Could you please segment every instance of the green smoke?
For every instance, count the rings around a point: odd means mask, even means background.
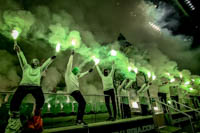
[[[67,46],[66,42],[67,36],[69,32],[70,31],[66,28],[62,27],[62,26],[61,24],[58,24],[54,25],[50,25],[49,28],[50,32],[48,36],[48,40],[52,47],[55,48],[56,48],[57,43],[60,43],[61,45],[61,50],[65,50],[70,46]]]
[[[1,33],[5,35],[6,37],[11,38],[10,34],[13,29],[15,29],[19,31],[20,32],[21,32],[20,36],[26,38],[29,31],[32,25],[34,24],[35,20],[34,16],[30,13],[32,12],[21,10],[16,11],[8,10],[3,13],[3,19],[4,23],[0,25],[0,27]]]
[[[152,53],[155,53],[155,51],[149,52],[139,50],[133,46],[128,48],[124,48],[123,51],[120,51],[120,46],[115,43],[117,42],[103,45],[97,42],[95,38],[91,32],[87,31],[83,28],[80,28],[75,22],[72,16],[68,13],[63,10],[57,11],[51,14],[50,8],[40,6],[33,10],[36,10],[33,16],[31,12],[23,10],[13,11],[7,11],[3,12],[3,22],[4,23],[0,22],[0,29],[3,34],[10,38],[10,33],[13,29],[17,28],[21,30],[20,37],[27,38],[28,33],[32,33],[34,39],[43,39],[48,42],[51,47],[55,49],[58,43],[62,44],[61,45],[61,52],[70,49],[74,49],[76,53],[80,54],[84,60],[80,67],[81,68],[87,63],[92,61],[92,55],[100,59],[100,66],[104,68],[111,68],[112,62],[115,62],[116,69],[118,73],[123,74],[127,78],[135,78],[135,74],[128,71],[128,67],[129,67],[131,63],[142,72],[148,76],[148,73],[151,72],[151,76],[155,74],[158,78],[161,75],[165,75],[166,72],[170,72],[171,76],[167,76],[168,79],[178,75],[177,64],[165,57],[159,57],[160,59],[153,62],[152,59],[148,60],[148,58],[153,57]],[[190,78],[190,74],[183,71],[183,79],[185,80]],[[117,52],[117,56],[110,56],[110,50],[114,48]],[[158,55],[163,55],[163,53],[158,53],[158,50],[155,58],[156,60]],[[77,19],[83,20],[83,16]],[[141,44],[137,42],[138,47]],[[148,4],[146,8],[149,8]],[[86,25],[80,25],[83,27]],[[86,32],[88,34],[82,34]],[[142,35],[142,39],[144,38]]]

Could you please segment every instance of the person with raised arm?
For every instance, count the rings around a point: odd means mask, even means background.
[[[147,91],[149,88],[151,84],[152,83],[147,83],[149,82],[145,83],[144,83],[141,88],[137,91],[138,96],[139,94],[139,100],[141,106],[142,114],[143,115],[147,115],[148,113],[148,100]]]
[[[128,90],[132,84],[133,84],[134,80],[125,79],[117,89],[119,93],[117,94],[120,94],[120,100],[121,112],[123,120],[125,118],[131,118],[131,112],[129,104],[129,90]]]
[[[105,101],[107,109],[109,114],[109,118],[107,119],[108,121],[111,120],[113,121],[116,120],[117,112],[116,106],[115,93],[113,82],[113,78],[115,70],[114,65],[114,61],[112,64],[112,69],[110,73],[109,74],[109,70],[108,69],[104,69],[104,73],[102,73],[98,65],[96,65],[97,70],[102,80],[103,85],[103,89],[105,96]],[[111,98],[114,114],[113,118],[112,116],[112,112],[110,106],[110,98]]]
[[[26,59],[22,51],[18,45],[16,40],[15,39],[14,48],[14,49],[17,53],[21,68],[23,72],[22,78],[20,83],[11,100],[10,107],[10,111],[9,113],[10,117],[8,121],[8,124],[6,128],[5,133],[15,133],[20,131],[22,126],[20,119],[20,116],[19,109],[22,101],[27,94],[32,94],[36,101],[36,107],[34,113],[34,115],[28,124],[30,126],[27,128],[32,128],[32,129],[37,131],[38,132],[42,132],[43,128],[43,124],[41,116],[41,110],[43,106],[44,102],[44,95],[41,86],[41,80],[42,74],[48,67],[53,61],[56,57],[57,56],[52,56],[52,57],[48,59],[40,66],[39,60],[35,58],[31,60],[31,64],[28,64]]]
[[[73,63],[74,51],[72,51],[70,56],[69,59],[67,66],[67,68],[65,74],[65,82],[67,86],[67,90],[70,95],[78,102],[78,110],[76,122],[77,125],[86,125],[88,124],[83,121],[84,111],[85,113],[86,102],[83,96],[80,91],[79,82],[79,78],[80,78],[88,74],[89,72],[90,74],[93,70],[92,68],[89,70],[85,72],[81,73],[80,72],[79,68],[78,67],[74,67],[73,69],[72,65],[73,67]]]

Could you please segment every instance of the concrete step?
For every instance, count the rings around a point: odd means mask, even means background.
[[[159,126],[160,132],[161,133],[181,133],[181,128],[172,126],[166,126],[168,125],[160,127]]]

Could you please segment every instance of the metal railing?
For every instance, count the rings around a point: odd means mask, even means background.
[[[87,94],[82,96],[89,97],[91,96],[94,97],[94,103],[93,101],[94,106],[93,110],[94,108],[95,119],[95,123],[96,121],[97,106],[98,100],[97,102],[98,97],[102,97],[103,100],[105,96],[109,96],[110,95],[100,94]],[[119,117],[121,117],[124,110],[120,108],[121,99],[122,97],[126,97],[127,96],[120,95],[116,95],[116,99],[115,98],[117,112],[119,112]],[[62,92],[58,93],[60,92],[43,92],[44,95],[60,96],[70,96],[70,93]],[[0,95],[3,94],[10,94],[8,95],[13,94],[16,92],[14,91],[0,91]],[[117,100],[118,98],[119,100],[118,102]],[[129,97],[128,98],[130,101]],[[73,108],[72,110],[74,110]]]
[[[184,104],[178,102],[174,100],[171,101],[174,102],[176,104],[178,104],[187,108],[198,113],[200,113],[200,111],[197,110]]]
[[[109,96],[110,95],[100,94],[87,94],[82,96],[86,97],[85,100],[89,97],[93,97],[93,99],[92,103],[88,102],[88,104],[93,104],[92,110],[91,110],[94,114],[94,122],[97,122],[97,114],[99,110],[97,106],[98,106],[99,102],[101,104],[104,99],[105,96]],[[66,97],[70,96],[70,93],[60,92],[43,92],[43,94],[49,96],[47,95],[52,96],[66,96]],[[0,91],[0,95],[10,95],[7,97],[11,97],[9,96],[15,93],[15,91],[14,91]],[[76,104],[76,101],[72,100],[69,101],[72,103],[72,111],[73,113],[75,109],[74,106],[74,101]],[[49,102],[48,99],[45,99],[48,101],[44,102],[47,103]],[[101,99],[100,101],[96,99],[100,98]],[[35,103],[33,103],[34,105],[35,107]],[[48,111],[47,111],[48,113],[50,112]],[[33,111],[34,113],[34,108]],[[105,113],[104,110],[103,112]],[[56,103],[56,100],[55,101]]]
[[[158,100],[156,100],[157,102],[172,109],[186,116],[186,118],[187,116],[190,122],[190,124],[192,131],[192,133],[196,133],[194,131],[194,128],[192,124],[191,116],[186,113],[171,106],[167,105],[167,104],[162,102]]]

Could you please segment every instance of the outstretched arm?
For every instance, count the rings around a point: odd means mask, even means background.
[[[80,78],[92,72],[93,70],[93,68],[91,68],[91,69],[85,72],[79,74],[78,77]]]
[[[88,71],[81,73],[77,76],[80,78],[88,74],[90,72]]]
[[[41,71],[45,71],[48,67],[53,61],[56,57],[57,56],[52,56],[52,57],[48,59],[43,63],[41,67]]]
[[[143,84],[142,86],[137,92],[139,95],[142,91],[143,93],[143,91],[147,85],[145,84],[147,83]]]
[[[125,85],[126,90],[128,88],[133,84],[134,80],[130,80],[126,86]]]
[[[97,70],[101,78],[102,77],[104,76],[101,71],[98,65],[96,65]]]
[[[18,58],[20,63],[21,68],[24,69],[24,68],[27,64],[27,61],[24,55],[19,46],[18,46],[16,41],[15,40],[14,49],[17,53]]]
[[[117,90],[121,91],[123,87],[127,81],[127,79],[125,79],[122,83],[117,89]]]
[[[142,93],[143,91],[143,93],[149,89],[150,85],[149,84],[143,89]]]

